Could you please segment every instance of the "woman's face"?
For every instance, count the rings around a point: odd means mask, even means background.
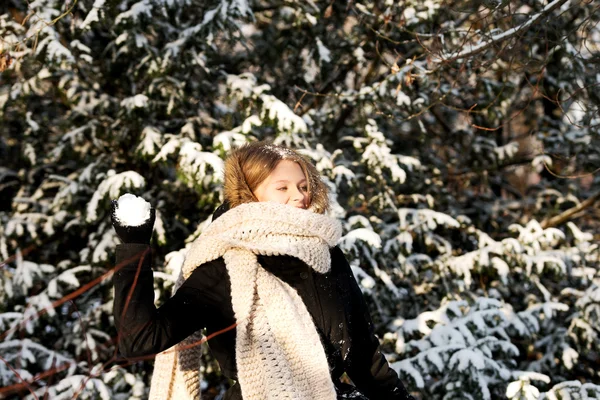
[[[305,209],[309,206],[308,185],[307,181],[302,169],[298,163],[288,160],[281,160],[271,174],[262,182],[258,185],[254,191],[255,195],[260,202],[272,201],[283,204],[291,205],[296,207]]]

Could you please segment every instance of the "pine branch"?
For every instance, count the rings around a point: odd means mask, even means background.
[[[554,0],[543,8],[540,12],[530,17],[527,22],[496,35],[493,35],[489,41],[485,42],[466,50],[464,50],[454,55],[447,53],[442,54],[439,59],[434,60],[439,63],[444,62],[449,62],[464,58],[467,58],[482,52],[495,45],[501,42],[509,39],[524,32],[539,21],[557,8],[564,4],[569,0]]]
[[[541,224],[542,228],[546,229],[547,228],[556,226],[561,224],[569,220],[573,216],[577,213],[593,205],[596,201],[600,200],[600,191],[599,191],[587,199],[576,206],[567,210],[560,214],[554,217],[547,219],[543,220]]]

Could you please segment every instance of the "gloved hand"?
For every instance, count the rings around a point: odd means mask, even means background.
[[[111,222],[118,236],[123,243],[130,243],[149,244],[152,236],[154,221],[155,223],[155,210],[152,206],[150,210],[150,217],[143,224],[136,226],[129,226],[121,224],[116,217],[116,210],[118,207],[118,202],[115,200],[111,200]]]

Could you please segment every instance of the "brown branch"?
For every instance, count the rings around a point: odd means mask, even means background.
[[[0,356],[0,361],[4,362],[6,366],[10,369],[21,382],[22,383],[16,384],[19,385],[25,385],[35,399],[38,400],[38,398],[34,392],[27,384],[27,383],[15,369],[9,364],[7,360]],[[1,390],[4,388],[0,389]]]
[[[567,221],[577,213],[593,205],[596,201],[600,200],[600,191],[599,191],[587,199],[576,206],[567,210],[560,214],[554,217],[548,219],[544,219],[541,224],[541,227],[545,229],[551,227],[559,225]]]
[[[67,295],[51,303],[50,306],[38,311],[37,313],[31,315],[20,323],[0,334],[0,340],[4,340],[6,336],[18,329],[22,329],[26,322],[32,319],[37,318],[48,312],[48,309],[54,309],[67,302],[79,296],[89,290],[121,269],[139,256],[139,254],[127,259],[118,264],[113,268]]]

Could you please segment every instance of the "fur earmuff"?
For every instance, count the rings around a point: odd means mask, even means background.
[[[257,202],[258,200],[248,185],[246,179],[245,175],[242,169],[242,158],[240,153],[239,155],[240,148],[230,155],[225,162],[224,183],[224,193],[225,199],[229,204],[231,209],[241,204],[252,202]]]

